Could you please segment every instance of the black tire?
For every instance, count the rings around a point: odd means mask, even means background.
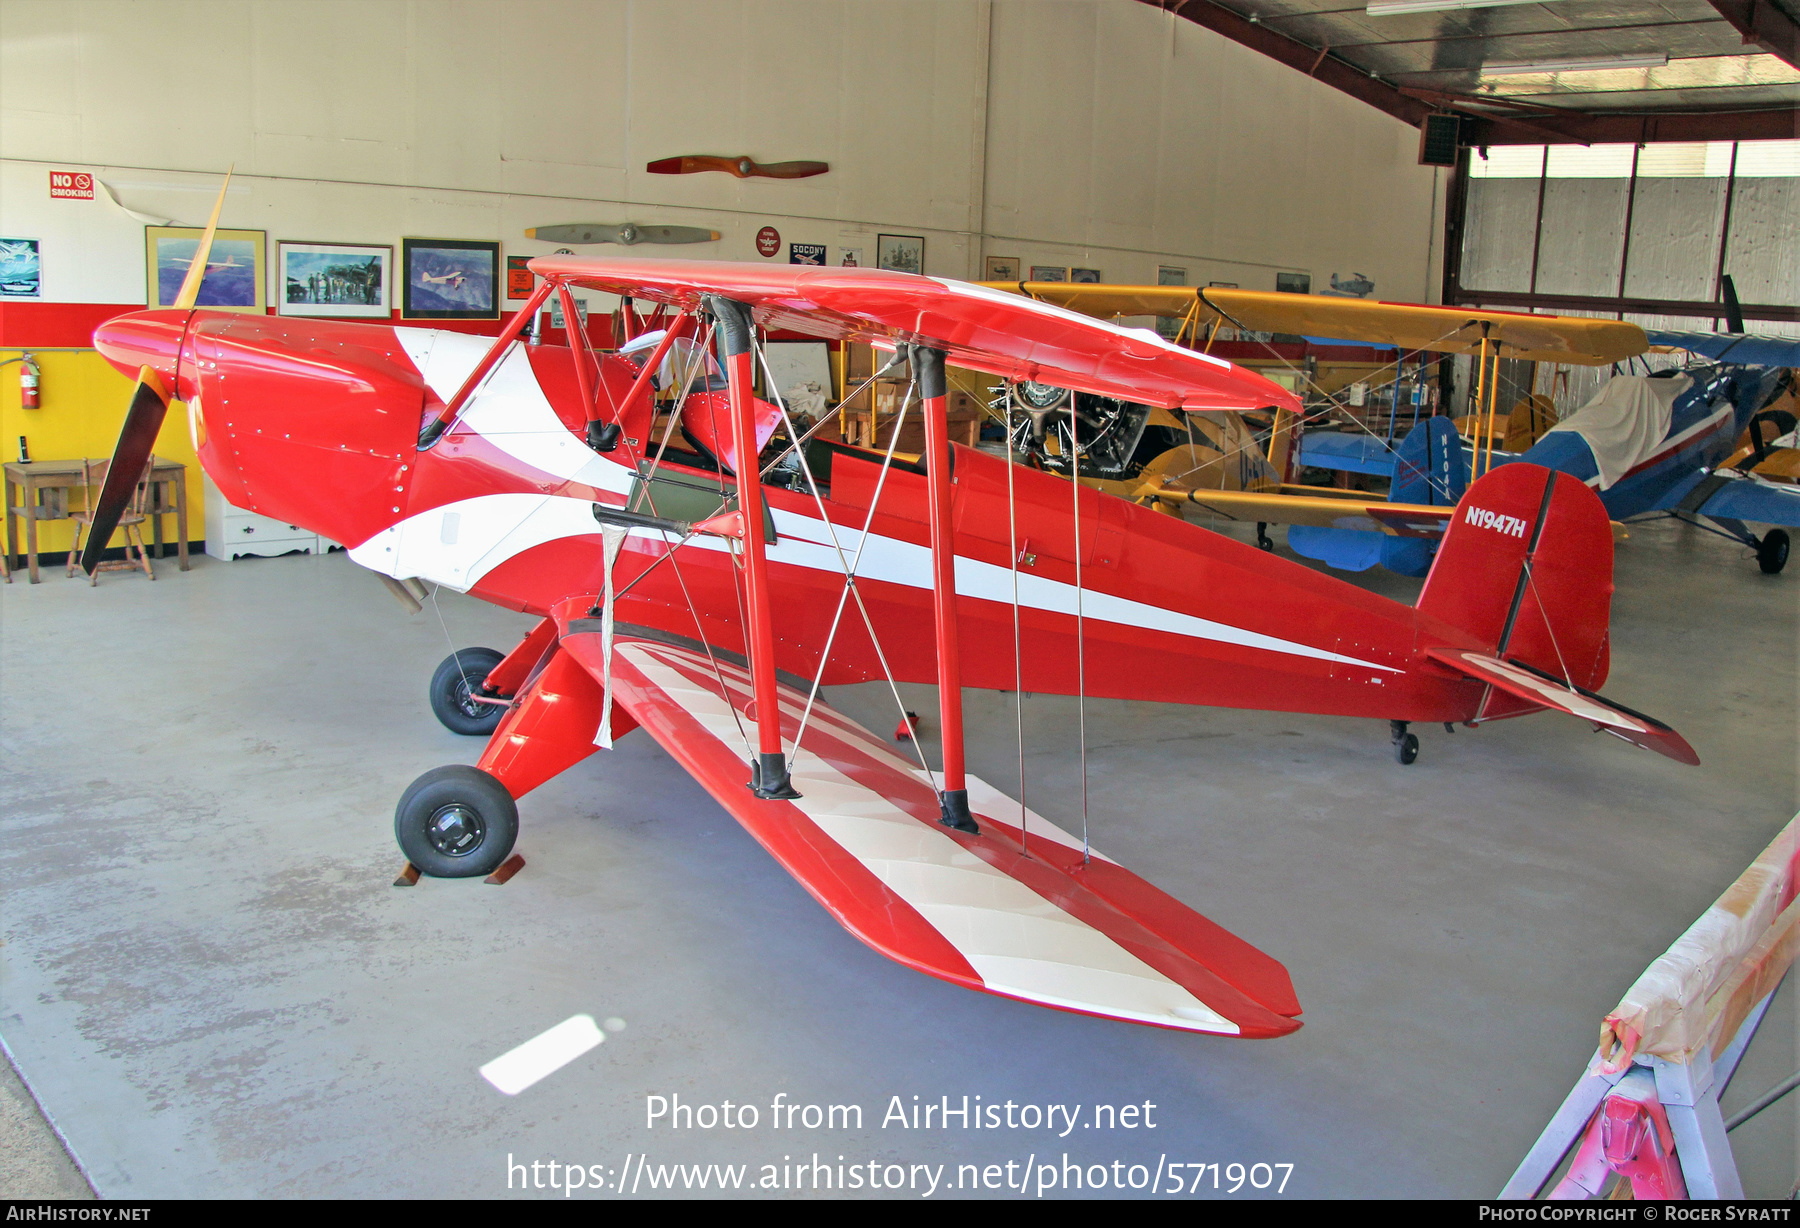
[[[1779,529],[1772,529],[1763,535],[1757,550],[1757,560],[1762,573],[1771,575],[1780,573],[1787,563],[1790,547],[1789,536],[1786,531]]]
[[[414,781],[402,795],[395,812],[395,838],[409,862],[426,875],[449,878],[486,876],[498,868],[511,852],[518,834],[518,815],[515,801],[497,779],[476,767],[451,764],[430,770]]]
[[[1394,743],[1395,755],[1398,762],[1403,765],[1410,765],[1417,759],[1419,748],[1419,742],[1417,736],[1409,732]]]
[[[502,705],[476,703],[471,694],[488,694],[482,689],[486,677],[505,657],[494,649],[477,647],[459,650],[446,657],[432,676],[429,692],[431,709],[442,724],[453,732],[470,736],[488,736],[495,730],[506,710]]]

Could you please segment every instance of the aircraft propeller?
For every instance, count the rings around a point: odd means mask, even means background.
[[[795,161],[761,164],[746,156],[726,157],[703,155],[691,155],[657,160],[647,163],[646,172],[658,174],[688,174],[711,171],[722,171],[740,178],[759,177],[793,179],[815,176],[829,171],[829,163],[813,161]]]
[[[99,497],[95,505],[91,530],[79,563],[87,574],[94,575],[107,545],[135,491],[175,392],[154,368],[144,365],[139,371],[125,420]],[[196,304],[232,172],[228,171],[209,220],[172,307],[190,311]],[[180,372],[180,352],[178,346],[174,371]]]
[[[720,232],[704,228],[666,225],[639,225],[628,222],[620,224],[581,223],[533,228],[524,232],[526,237],[552,243],[575,244],[613,243],[630,246],[640,243],[687,244],[717,241],[722,237]]]

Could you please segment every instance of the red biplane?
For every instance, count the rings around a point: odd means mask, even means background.
[[[413,865],[434,876],[486,875],[512,850],[520,795],[641,725],[852,932],[879,952],[946,981],[1063,1009],[1193,1031],[1268,1038],[1296,1030],[1300,1009],[1284,967],[964,770],[962,686],[1383,718],[1410,756],[1405,721],[1478,723],[1552,708],[1689,763],[1695,755],[1672,729],[1593,694],[1607,673],[1611,543],[1605,511],[1584,485],[1523,464],[1500,469],[1470,488],[1417,606],[1406,606],[1120,499],[947,441],[944,363],[1187,412],[1292,406],[1292,395],[1258,376],[1139,332],[978,286],[886,271],[560,256],[534,259],[537,293],[495,340],[407,326],[301,320],[176,308],[123,315],[96,331],[100,351],[139,380],[83,564],[94,567],[171,400],[185,400],[199,458],[229,501],[349,543],[354,560],[394,580],[422,579],[541,617],[519,646],[470,675],[452,654],[446,723],[493,730],[477,765],[434,768],[408,787],[395,813],[398,841]],[[782,406],[753,396],[759,325],[873,343],[909,360],[929,446],[920,461],[801,437]],[[623,356],[520,340],[521,331],[553,293],[573,321],[575,287],[661,303],[674,320],[653,348]],[[934,770],[819,702],[819,686],[871,681],[939,683],[942,765]],[[697,335],[688,357],[723,352],[723,372],[683,370],[676,408],[656,434],[653,390],[679,337]]]

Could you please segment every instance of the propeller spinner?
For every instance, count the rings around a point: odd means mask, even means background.
[[[90,533],[79,564],[90,577],[96,574],[102,555],[141,478],[169,406],[180,361],[181,338],[176,341],[172,371],[168,379],[151,366],[140,367],[128,409],[94,512]],[[198,297],[231,176],[229,169],[206,227],[172,307],[177,311],[192,311]]]

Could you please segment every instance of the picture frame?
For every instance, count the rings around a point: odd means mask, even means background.
[[[1165,286],[1187,286],[1187,271],[1186,267],[1166,266],[1158,266],[1158,284]]]
[[[877,267],[881,269],[923,275],[924,237],[917,236],[879,234],[877,249]]]
[[[1065,266],[1055,266],[1033,265],[1030,269],[1029,281],[1038,282],[1067,282],[1069,278],[1069,268]]]
[[[41,241],[34,238],[0,237],[0,299],[16,300],[42,298],[41,262]]]
[[[1101,270],[1089,268],[1081,268],[1077,267],[1069,269],[1070,282],[1089,284],[1098,284],[1104,282]]]
[[[1007,281],[1016,282],[1020,280],[1021,261],[1016,257],[989,256],[984,259],[983,281]]]
[[[216,229],[196,303],[198,307],[251,314],[267,313],[266,236],[265,230]],[[146,303],[151,308],[172,307],[205,231],[203,227],[145,226],[146,274]]]
[[[388,319],[391,315],[391,290],[393,266],[393,246],[281,240],[277,242],[277,313],[284,316]]]
[[[472,320],[500,317],[500,243],[496,241],[407,237],[402,239],[402,264],[403,268],[402,317],[411,319]]]
[[[863,249],[859,246],[840,248],[840,254],[839,267],[861,267],[863,263]]]
[[[1276,272],[1276,291],[1283,293],[1311,294],[1311,278],[1309,273],[1303,273]]]

